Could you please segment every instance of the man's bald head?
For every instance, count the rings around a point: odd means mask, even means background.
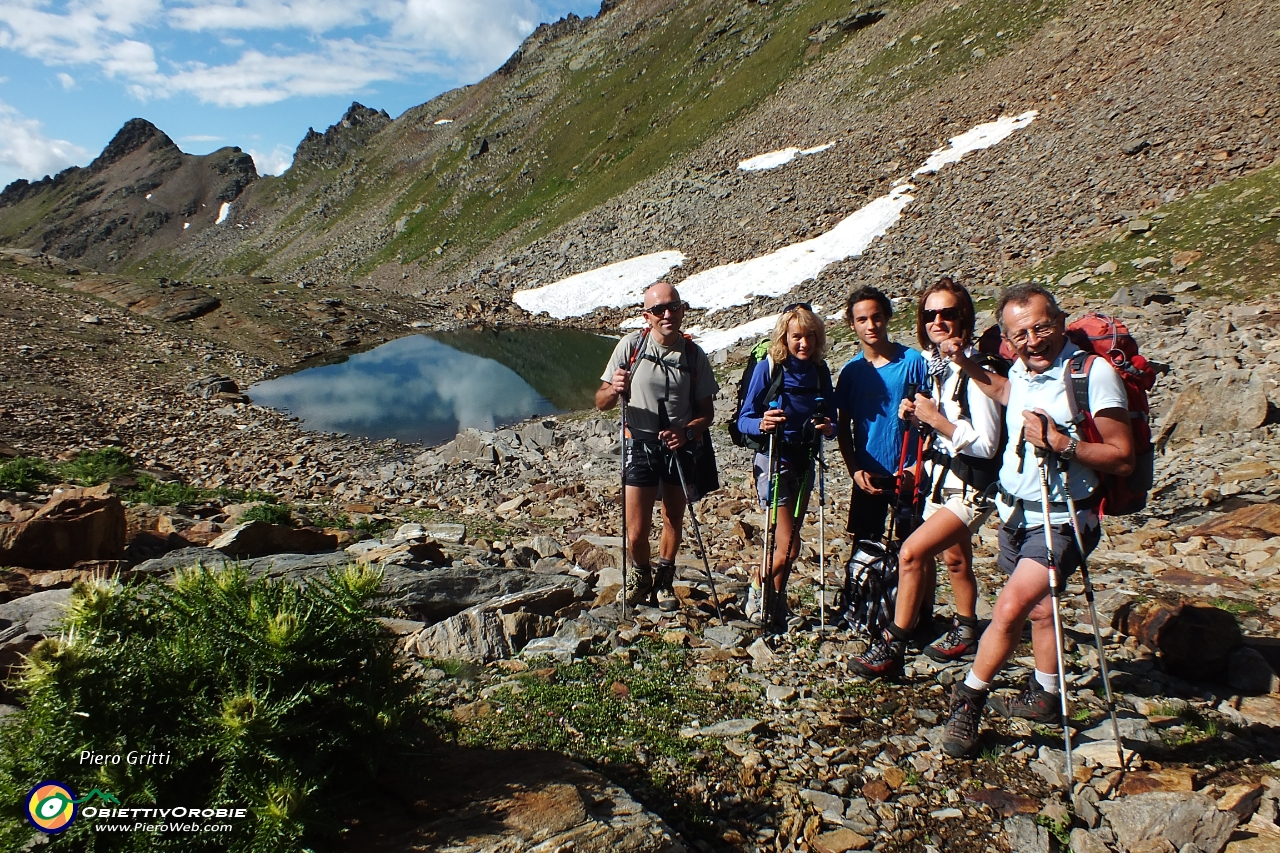
[[[659,304],[680,301],[680,297],[675,287],[668,282],[660,281],[649,286],[644,292],[643,307],[647,309]]]

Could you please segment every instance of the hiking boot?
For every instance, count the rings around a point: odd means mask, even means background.
[[[872,678],[890,677],[902,674],[905,655],[905,644],[886,632],[872,640],[867,651],[860,655],[855,655],[848,660],[849,668],[854,672],[865,677]]]
[[[1032,674],[1026,688],[1012,697],[993,697],[989,703],[993,711],[1005,717],[1017,717],[1045,724],[1058,725],[1061,721],[1061,695],[1045,691]]]
[[[945,635],[924,649],[924,654],[936,662],[945,663],[954,661],[974,653],[978,644],[978,623],[976,618],[963,620],[958,616],[953,618],[950,629]]]
[[[763,623],[762,612],[762,588],[753,584],[750,584],[745,605],[745,616],[748,621],[757,624]]]
[[[676,568],[675,563],[660,559],[655,562],[654,571],[653,596],[654,602],[658,608],[665,612],[673,612],[679,610],[679,603],[674,593],[673,584]]]
[[[630,606],[636,606],[644,602],[648,599],[652,589],[652,576],[650,567],[646,565],[632,565],[627,573],[625,593],[625,603]]]
[[[942,740],[943,749],[949,755],[959,758],[970,756],[979,742],[981,716],[987,700],[987,692],[974,690],[959,682],[953,688],[950,704],[950,715],[946,723]]]

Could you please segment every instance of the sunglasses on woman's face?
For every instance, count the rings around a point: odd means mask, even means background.
[[[955,308],[945,308],[941,309],[925,309],[921,312],[923,320],[927,325],[933,323],[939,318],[948,322],[957,322],[960,318],[960,311]]]

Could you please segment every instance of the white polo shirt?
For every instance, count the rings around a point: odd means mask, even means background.
[[[1022,500],[1039,503],[1042,499],[1035,447],[1026,443],[1022,473],[1018,473],[1018,451],[1025,421],[1023,411],[1044,410],[1061,427],[1070,424],[1071,413],[1068,391],[1064,376],[1069,359],[1080,350],[1068,341],[1052,366],[1042,374],[1031,373],[1020,359],[1009,372],[1009,400],[1005,414],[1009,437],[1000,468],[1000,484],[1003,490]],[[1088,376],[1089,410],[1094,414],[1110,409],[1128,410],[1128,399],[1122,379],[1106,358],[1091,359]],[[1072,459],[1068,466],[1067,474],[1073,499],[1081,502],[1091,494],[1099,482],[1098,473]],[[997,499],[997,510],[1003,523],[1016,527],[1035,527],[1043,524],[1042,513],[1029,510],[1020,512],[1002,497]],[[1065,503],[1065,494],[1062,490],[1062,474],[1054,466],[1049,475],[1050,503]],[[1089,527],[1098,521],[1096,510],[1080,511],[1080,522]],[[1051,512],[1050,525],[1069,524],[1069,512]],[[1073,426],[1068,433],[1079,442],[1084,439]]]

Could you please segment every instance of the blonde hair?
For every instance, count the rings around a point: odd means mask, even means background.
[[[789,325],[794,319],[802,333],[813,333],[815,337],[815,346],[810,355],[811,360],[821,360],[825,355],[827,341],[824,322],[807,304],[793,305],[781,315],[775,325],[768,354],[775,364],[781,364],[785,362],[789,354],[787,339]]]

